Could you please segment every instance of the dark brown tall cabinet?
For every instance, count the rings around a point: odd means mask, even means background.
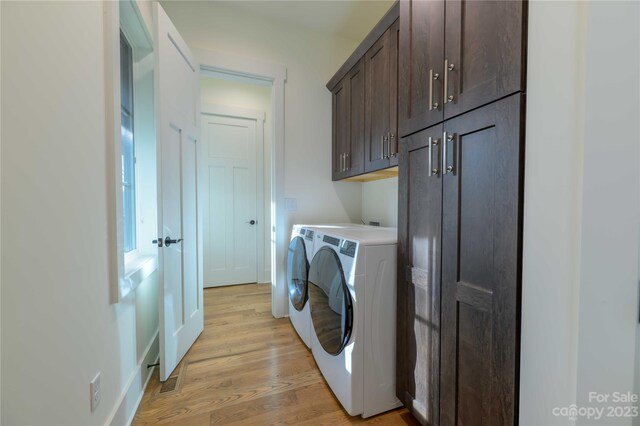
[[[524,129],[522,118],[524,111],[524,95],[516,94],[444,123],[442,151],[446,153],[443,175],[441,293],[440,425],[473,424],[492,426],[516,424],[517,384],[519,352],[519,313],[521,250]]]
[[[524,158],[526,39],[526,2],[454,1],[402,1],[400,5],[399,100],[400,143],[399,164],[397,388],[397,395],[424,425],[517,425],[519,335],[522,234],[522,205]]]

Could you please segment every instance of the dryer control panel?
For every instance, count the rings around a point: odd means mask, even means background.
[[[353,258],[355,255],[357,245],[355,242],[347,240],[343,240],[341,244],[340,245],[340,253],[344,255],[346,255]]]

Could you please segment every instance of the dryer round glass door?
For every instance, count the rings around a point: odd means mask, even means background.
[[[309,271],[308,288],[312,322],[317,338],[326,352],[332,355],[340,354],[350,339],[353,322],[353,311],[351,297],[344,276],[343,270],[337,252],[326,246],[317,251],[313,259]]]
[[[287,275],[289,299],[296,310],[301,311],[308,299],[307,286],[307,280],[309,268],[309,264],[307,259],[306,252],[305,243],[302,237],[296,237],[290,242],[287,258]]]

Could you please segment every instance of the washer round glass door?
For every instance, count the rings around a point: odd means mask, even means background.
[[[352,302],[339,258],[336,252],[329,247],[325,246],[318,250],[313,259],[309,271],[308,288],[312,322],[317,338],[326,352],[332,355],[340,354],[350,339],[353,322],[353,315]]]
[[[296,237],[290,242],[287,258],[288,292],[291,303],[297,311],[302,311],[308,298],[307,285],[307,280],[309,268],[309,264],[307,259],[305,243],[302,237]]]

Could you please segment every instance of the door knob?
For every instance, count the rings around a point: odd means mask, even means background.
[[[171,239],[170,237],[166,237],[164,241],[164,243],[165,247],[169,247],[170,245],[179,243],[184,240],[180,238],[178,239]]]
[[[255,220],[252,220],[245,222],[249,224],[251,225],[255,225],[257,222]]]
[[[156,239],[152,240],[152,243],[157,245],[159,247],[163,247],[163,240],[161,239]]]

